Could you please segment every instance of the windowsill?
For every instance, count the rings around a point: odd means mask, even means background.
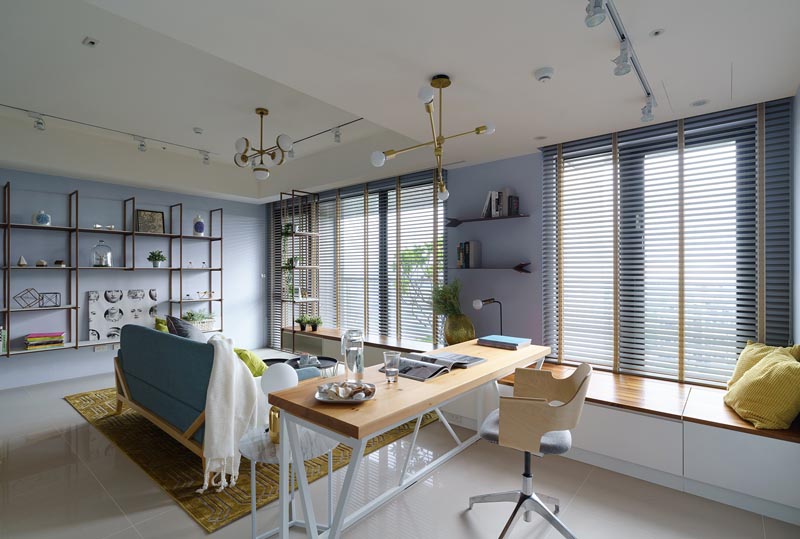
[[[756,429],[753,425],[739,417],[732,409],[725,405],[722,399],[727,390],[621,374],[616,374],[595,369],[587,392],[586,401],[591,403],[659,416],[798,443],[800,443],[800,418],[787,430],[776,430]],[[574,367],[549,363],[545,363],[541,369],[549,371],[557,378],[567,377],[574,371]],[[514,374],[499,380],[500,384],[514,386]]]
[[[383,336],[371,335],[365,335],[364,338],[365,345],[370,346],[403,352],[421,352],[430,350],[434,348],[434,343],[404,339],[397,339]],[[340,341],[344,331],[338,328],[321,327],[316,331],[307,330],[301,331],[298,326],[281,328],[285,332],[290,332],[294,331],[299,334],[331,340]]]

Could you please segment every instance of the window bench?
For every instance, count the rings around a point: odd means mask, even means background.
[[[568,457],[799,525],[800,518],[800,419],[788,430],[758,430],[723,403],[724,390],[594,370],[580,424],[573,433],[573,448]],[[547,363],[542,367],[559,378],[568,376],[575,368]],[[513,386],[513,374],[499,381],[502,386]]]

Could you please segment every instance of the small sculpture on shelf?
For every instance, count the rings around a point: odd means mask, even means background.
[[[100,240],[92,249],[92,267],[107,268],[112,267],[112,252],[110,247],[106,244],[104,240]]]
[[[149,252],[147,260],[151,262],[154,268],[161,268],[161,263],[167,260],[166,257],[161,250],[156,250]]]
[[[214,291],[210,291],[198,291],[196,292],[198,300],[199,299],[212,299],[214,295]]]
[[[110,225],[104,225],[96,223],[91,227],[94,229],[99,230],[103,229],[108,230],[115,230],[116,226],[112,224]]]
[[[57,292],[43,292],[38,295],[40,296],[39,303],[39,307],[43,308],[52,307],[61,307],[61,293]]]
[[[27,267],[28,265],[28,263],[24,256],[21,255],[18,260],[17,265],[19,267]]]
[[[55,261],[54,259],[53,266],[55,267],[66,268],[66,264],[65,264],[64,260],[60,259],[56,259]]]
[[[47,261],[43,259],[39,259],[36,263],[36,267],[48,267],[48,263]]]
[[[32,288],[28,288],[12,297],[15,301],[20,307],[24,309],[36,307],[39,305],[40,299],[40,294],[36,289]]]
[[[205,236],[205,221],[202,216],[203,215],[198,214],[193,220],[193,236]]]

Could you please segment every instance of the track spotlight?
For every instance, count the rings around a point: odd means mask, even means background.
[[[620,53],[616,58],[612,60],[616,65],[613,73],[617,76],[622,76],[628,74],[631,70],[630,54],[627,39],[620,42]]]
[[[341,143],[341,131],[339,127],[335,127],[337,128],[333,129],[334,141],[336,143]]]
[[[210,155],[208,151],[200,150],[199,152],[202,157],[202,161],[204,165],[209,165],[210,163]]]
[[[133,136],[134,140],[138,142],[138,150],[141,152],[146,152],[147,150],[146,140],[142,137],[138,136]]]
[[[295,155],[295,152],[293,146],[287,153],[288,158],[293,159],[294,159]]]
[[[589,1],[586,7],[586,12],[585,23],[587,27],[594,27],[600,25],[606,19],[606,11],[604,7],[604,0],[589,0]]]
[[[44,131],[46,129],[46,125],[44,119],[41,114],[34,112],[29,111],[28,114],[29,117],[34,119],[34,128],[40,131]]]
[[[643,122],[649,122],[654,120],[653,107],[656,106],[653,96],[648,95],[646,105],[642,107],[641,112],[642,113],[641,120]]]

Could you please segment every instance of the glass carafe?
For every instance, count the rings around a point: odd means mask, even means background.
[[[341,351],[344,358],[346,379],[348,381],[362,382],[364,369],[364,340],[362,330],[346,330],[341,339]]]

